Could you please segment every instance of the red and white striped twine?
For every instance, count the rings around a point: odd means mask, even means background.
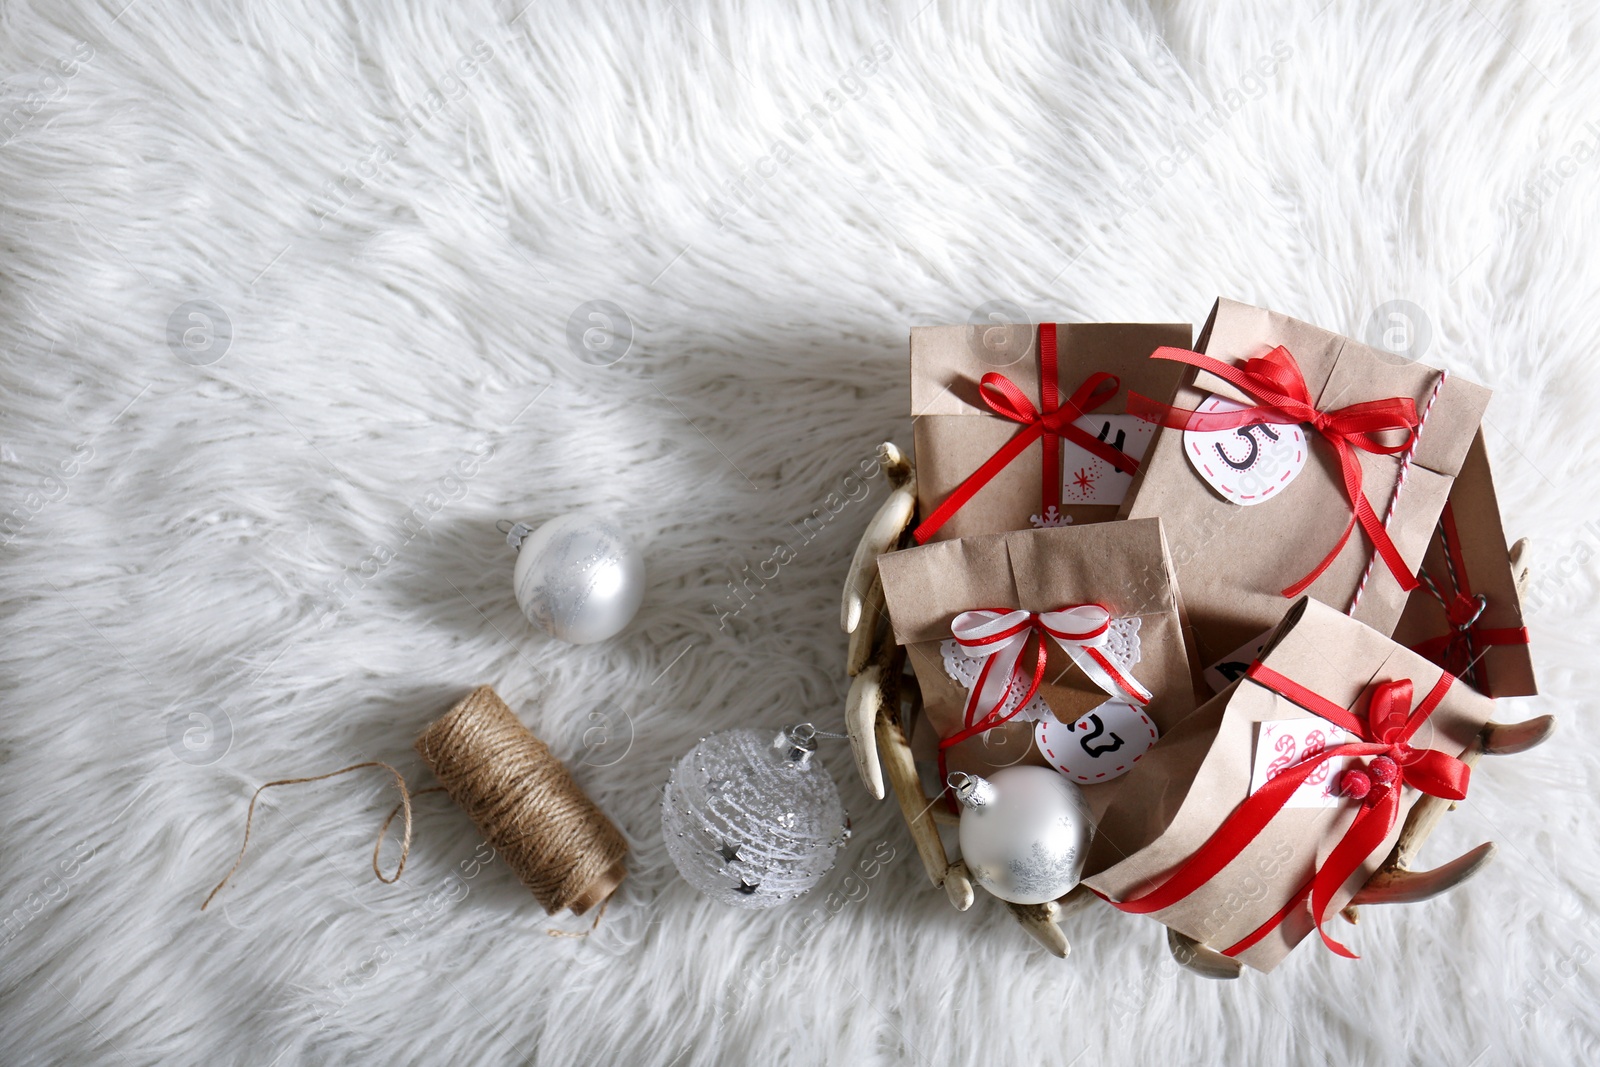
[[[1387,532],[1396,512],[1398,501],[1406,481],[1408,471],[1430,412],[1448,375],[1448,370],[1441,370],[1425,405],[1417,427],[1413,432],[1407,448],[1403,454],[1397,479],[1383,523],[1383,528]],[[1366,588],[1378,556],[1375,549],[1370,557],[1350,603],[1347,614],[1353,615]]]

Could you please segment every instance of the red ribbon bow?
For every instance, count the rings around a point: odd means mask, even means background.
[[[918,544],[924,543],[1000,471],[1038,439],[1043,449],[1042,492],[1042,514],[1051,507],[1059,507],[1062,487],[1060,468],[1060,439],[1065,438],[1121,470],[1134,474],[1139,466],[1131,457],[1073,424],[1075,420],[1107,403],[1120,389],[1120,379],[1107,373],[1091,373],[1064,404],[1059,402],[1056,323],[1039,324],[1040,410],[1036,410],[1026,394],[1011,379],[995,371],[984,374],[980,381],[980,398],[993,413],[1025,427],[967,478],[917,527],[913,535]]]
[[[1449,599],[1429,581],[1428,587],[1444,608],[1451,632],[1413,645],[1412,650],[1473,685],[1486,694],[1490,693],[1487,671],[1482,662],[1478,646],[1529,644],[1529,634],[1526,627],[1486,627],[1478,624],[1487,602],[1483,596],[1472,594],[1451,504],[1447,501],[1441,515],[1439,533],[1446,556],[1447,568],[1456,591]]]
[[[1335,546],[1311,572],[1282,591],[1285,597],[1299,596],[1321,576],[1343,550],[1358,522],[1404,591],[1410,591],[1419,585],[1362,491],[1362,467],[1354,451],[1386,455],[1404,452],[1419,424],[1414,402],[1405,396],[1368,401],[1325,412],[1315,407],[1298,363],[1287,349],[1279,345],[1263,357],[1247,359],[1242,366],[1230,365],[1196,352],[1170,347],[1158,348],[1151,357],[1183,362],[1212,373],[1242,391],[1255,402],[1255,406],[1235,411],[1202,412],[1170,406],[1135,393],[1129,396],[1129,413],[1170,428],[1208,432],[1264,423],[1289,424],[1308,423],[1335,449],[1353,516]],[[1402,429],[1406,435],[1398,444],[1383,444],[1377,434]]]
[[[1471,768],[1457,758],[1429,748],[1414,748],[1409,742],[1443,700],[1455,678],[1446,672],[1412,712],[1413,684],[1407,679],[1379,683],[1372,692],[1365,722],[1342,707],[1256,661],[1247,672],[1247,677],[1353,734],[1360,740],[1331,747],[1310,755],[1276,775],[1241,803],[1204,845],[1157,886],[1114,907],[1142,915],[1169,907],[1198,889],[1236,858],[1282,809],[1296,789],[1325,762],[1343,757],[1384,757],[1393,762],[1393,774],[1371,774],[1372,786],[1340,841],[1312,876],[1275,915],[1223,953],[1232,957],[1254,946],[1309,897],[1315,925],[1326,946],[1341,955],[1355,959],[1355,954],[1328,935],[1323,926],[1335,894],[1387,838],[1397,821],[1405,785],[1447,800],[1465,799]]]

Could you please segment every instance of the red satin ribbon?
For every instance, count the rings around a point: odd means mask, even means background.
[[[1470,587],[1452,507],[1447,500],[1441,516],[1441,539],[1450,564],[1449,569],[1455,584],[1455,594],[1444,606],[1451,632],[1413,645],[1412,650],[1454,674],[1476,683],[1476,688],[1487,694],[1489,689],[1487,667],[1479,663],[1475,646],[1527,645],[1530,639],[1527,627],[1490,628],[1478,625],[1477,618],[1481,615],[1480,606]]]
[[[1311,572],[1282,591],[1285,597],[1299,596],[1327,570],[1347,543],[1358,522],[1404,591],[1415,589],[1418,584],[1362,490],[1362,468],[1355,451],[1386,455],[1403,452],[1420,424],[1412,398],[1399,397],[1363,402],[1323,413],[1313,405],[1303,374],[1290,351],[1280,345],[1263,357],[1249,359],[1241,366],[1224,363],[1199,353],[1171,347],[1158,348],[1151,357],[1183,362],[1209,372],[1237,387],[1254,401],[1255,406],[1233,411],[1202,412],[1169,406],[1138,394],[1130,394],[1128,412],[1170,428],[1208,432],[1264,423],[1294,424],[1307,422],[1332,446],[1339,461],[1344,486],[1352,511],[1352,517],[1332,550]],[[1376,435],[1391,430],[1405,430],[1405,436],[1398,444],[1386,445]]]
[[[1301,886],[1282,909],[1242,940],[1222,951],[1235,956],[1257,943],[1309,896],[1318,932],[1327,946],[1342,956],[1356,956],[1322,929],[1334,896],[1365,861],[1382,846],[1398,819],[1404,784],[1448,800],[1465,799],[1471,769],[1459,759],[1428,748],[1415,749],[1408,742],[1439,706],[1455,678],[1445,672],[1412,713],[1413,684],[1407,679],[1379,683],[1372,692],[1365,721],[1309,689],[1257,662],[1250,667],[1247,677],[1355,735],[1360,741],[1329,747],[1284,770],[1241,803],[1205,844],[1154,888],[1112,906],[1131,913],[1144,914],[1169,908],[1208,882],[1241,853],[1271,821],[1301,783],[1327,761],[1343,757],[1389,756],[1399,768],[1395,780],[1387,785],[1375,782],[1338,844],[1305,885]]]
[[[1038,439],[1043,450],[1042,511],[1059,506],[1062,486],[1060,467],[1060,439],[1065,438],[1121,470],[1135,474],[1139,464],[1128,455],[1074,425],[1075,420],[1107,403],[1120,390],[1120,379],[1107,373],[1091,373],[1064,404],[1059,402],[1057,339],[1055,323],[1039,324],[1040,410],[1036,410],[1026,394],[1006,376],[995,371],[984,374],[980,381],[980,398],[993,413],[1025,427],[967,478],[917,527],[913,535],[918,544],[924,543],[997,474]]]

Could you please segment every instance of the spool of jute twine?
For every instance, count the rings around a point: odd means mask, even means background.
[[[549,748],[526,728],[490,686],[480,686],[424,731],[413,745],[442,784],[412,795],[399,771],[382,761],[367,761],[321,775],[268,782],[258,788],[249,805],[244,840],[233,866],[202,904],[203,911],[242,864],[258,797],[267,788],[318,781],[368,767],[383,767],[395,777],[402,799],[384,822],[373,855],[373,872],[385,883],[397,881],[405,867],[411,844],[411,797],[442,789],[466,814],[549,915],[569,908],[577,916],[609,898],[625,877],[627,845],[619,830],[592,802]],[[383,875],[378,855],[390,823],[403,811],[401,856],[392,877]]]
[[[549,913],[570,909],[578,916],[611,895],[625,875],[626,841],[611,821],[590,800],[547,746],[526,728],[491,688],[483,685],[423,732],[414,745],[454,802],[459,805]]]

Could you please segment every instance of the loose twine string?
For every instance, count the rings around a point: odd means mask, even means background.
[[[248,845],[255,808],[261,793],[270,788],[320,781],[370,767],[381,767],[394,776],[401,799],[382,824],[373,852],[372,869],[380,881],[393,884],[404,871],[412,842],[412,797],[443,790],[461,807],[549,915],[568,908],[579,916],[598,903],[597,924],[606,902],[625,876],[626,841],[613,823],[590,800],[547,746],[531,733],[488,685],[477,689],[424,731],[414,746],[442,784],[412,794],[399,771],[383,761],[366,761],[320,775],[267,782],[255,791],[248,808],[244,838],[234,864],[201,905],[203,911],[240,868]],[[404,815],[400,857],[392,876],[383,874],[379,861],[383,842],[397,813]],[[556,936],[585,936],[561,931],[549,931]]]

